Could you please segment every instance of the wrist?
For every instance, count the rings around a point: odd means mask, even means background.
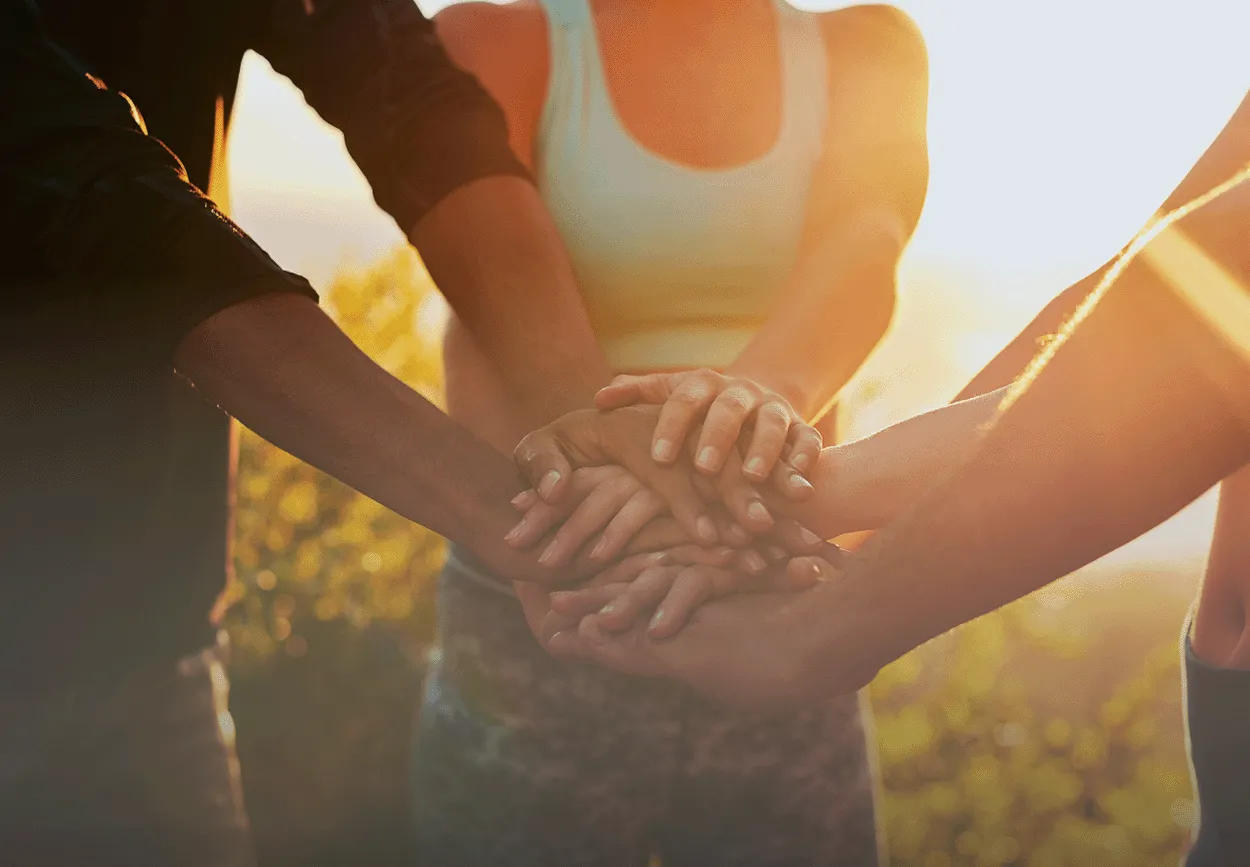
[[[779,376],[777,371],[769,369],[760,370],[747,366],[732,365],[724,371],[726,375],[749,380],[782,397],[801,418],[808,419],[816,411],[811,405],[810,389],[786,376]]]
[[[858,587],[844,577],[811,589],[805,625],[798,636],[799,672],[812,695],[843,694],[863,688],[874,679],[880,670],[904,652],[886,643],[890,628],[882,612],[870,604],[863,587]]]
[[[832,538],[848,533],[877,529],[889,521],[888,511],[882,502],[883,479],[871,467],[871,450],[861,440],[822,449],[809,479],[815,491],[813,498],[799,507],[804,514],[796,518],[824,538]]]

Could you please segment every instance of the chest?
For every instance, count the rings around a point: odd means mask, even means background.
[[[674,162],[697,168],[724,168],[748,162],[768,152],[780,134],[783,119],[785,86],[776,7],[771,3],[729,3],[715,15],[640,14],[632,4],[608,3],[592,4],[605,92],[624,130],[643,147]]]

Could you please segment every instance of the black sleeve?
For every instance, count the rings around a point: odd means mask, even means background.
[[[0,0],[0,245],[4,258],[2,310],[10,317],[35,316],[54,308],[125,336],[129,343],[168,358],[186,332],[209,316],[244,299],[274,291],[294,291],[316,298],[307,281],[283,271],[189,182],[179,160],[157,140],[147,135],[138,112],[124,95],[109,90],[42,33],[33,4],[21,0]]]
[[[269,0],[254,6],[269,16],[255,25],[253,47],[302,90],[309,105],[344,134],[346,147],[372,186],[375,201],[407,232],[447,194],[476,179],[497,175],[529,176],[510,148],[504,113],[473,76],[453,65],[435,34],[433,26],[412,0]]]

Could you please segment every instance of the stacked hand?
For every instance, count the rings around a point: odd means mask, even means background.
[[[815,465],[821,446],[820,434],[800,419],[781,397],[752,383],[707,371],[618,378],[598,395],[598,409],[572,413],[525,438],[515,451],[518,465],[534,487],[513,501],[522,518],[506,539],[516,548],[541,551],[540,562],[556,570],[572,563],[602,565],[598,574],[578,587],[553,594],[535,585],[518,587],[532,630],[553,653],[587,655],[614,667],[642,674],[672,674],[717,693],[715,681],[663,670],[654,654],[639,654],[644,645],[662,641],[675,647],[715,611],[744,613],[788,604],[832,575],[841,552],[784,515],[786,502],[801,502],[814,492],[805,475]],[[777,493],[778,515],[765,505],[762,489]],[[604,648],[634,648],[631,654],[604,654]],[[749,698],[738,681],[732,698]],[[749,599],[707,603],[748,593]],[[700,657],[679,654],[688,665]]]

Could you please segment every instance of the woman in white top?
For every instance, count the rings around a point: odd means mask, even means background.
[[[896,265],[918,219],[927,184],[925,50],[913,23],[891,6],[866,6],[819,14],[800,11],[778,0],[521,0],[511,4],[468,3],[447,8],[435,20],[451,57],[477,75],[505,109],[515,150],[531,169],[568,249],[602,357],[560,359],[561,346],[542,347],[546,370],[562,362],[612,373],[670,372],[705,401],[737,401],[755,425],[791,426],[820,417],[882,337],[892,316]],[[414,777],[417,824],[423,864],[645,864],[656,854],[668,865],[871,865],[878,861],[870,758],[857,702],[846,698],[785,718],[735,714],[672,685],[635,680],[549,658],[532,639],[509,583],[453,551],[439,588],[440,654],[430,676],[416,743]],[[509,327],[483,305],[480,315],[450,324],[446,345],[449,412],[479,435],[508,452],[551,406],[508,385],[518,377],[491,366],[490,337]],[[547,555],[552,562],[574,555],[555,544]],[[716,468],[728,456],[699,455]]]

